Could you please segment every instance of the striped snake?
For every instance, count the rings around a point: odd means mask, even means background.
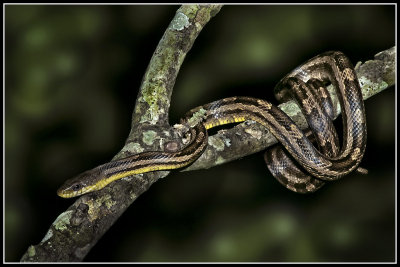
[[[176,169],[184,167],[195,161],[206,149],[208,137],[207,130],[217,126],[249,120],[253,120],[267,128],[276,138],[280,144],[267,150],[264,157],[271,172],[279,182],[290,190],[301,193],[313,192],[319,189],[324,183],[338,179],[356,170],[364,154],[366,143],[366,123],[364,105],[360,88],[354,68],[348,58],[341,52],[331,51],[316,56],[294,70],[282,79],[275,88],[276,97],[280,102],[294,99],[300,107],[307,120],[309,127],[308,133],[304,133],[287,115],[276,106],[264,100],[248,97],[232,97],[219,100],[193,109],[187,113],[182,121],[184,125],[197,111],[206,110],[204,119],[189,128],[190,136],[189,143],[182,149],[174,152],[160,151],[144,152],[98,166],[66,181],[56,193],[60,196],[66,198],[73,197],[99,190],[116,180],[133,175],[152,171]],[[327,83],[332,83],[336,90],[342,111],[343,127],[343,141],[340,147],[338,136],[333,125],[334,110],[330,96],[326,88]]]

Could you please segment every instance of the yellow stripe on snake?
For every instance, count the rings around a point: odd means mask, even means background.
[[[207,129],[222,125],[250,120],[256,121],[265,127],[274,135],[281,145],[267,149],[265,157],[269,170],[279,182],[290,190],[301,193],[314,192],[327,182],[336,180],[356,170],[364,154],[366,143],[366,123],[364,105],[360,88],[354,68],[348,58],[341,52],[332,51],[318,55],[294,70],[282,79],[275,88],[276,97],[282,102],[293,99],[297,102],[306,118],[311,131],[306,134],[282,111],[276,106],[264,100],[248,97],[232,97],[219,100],[193,109],[186,114],[182,122],[186,123],[199,109],[204,109],[206,114],[204,119],[189,129],[190,133],[190,142],[181,150],[174,152],[158,151],[144,152],[104,164],[83,173],[65,182],[57,192],[59,196],[66,198],[73,197],[99,190],[116,180],[133,175],[152,171],[176,169],[184,167],[195,161],[206,149],[208,137]],[[334,85],[341,106],[343,123],[343,142],[340,147],[338,136],[333,125],[334,109],[326,86],[329,82]],[[310,139],[314,139],[315,147]]]

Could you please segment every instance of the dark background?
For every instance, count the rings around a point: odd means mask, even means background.
[[[18,261],[29,246],[40,242],[56,217],[76,200],[60,199],[55,192],[65,179],[110,160],[123,146],[130,129],[131,116],[140,83],[149,61],[164,31],[173,17],[178,6],[14,5],[5,5],[5,162],[4,213],[5,261]],[[369,169],[369,175],[352,174],[309,195],[296,194],[284,188],[269,173],[260,153],[212,169],[183,173],[175,171],[142,194],[89,253],[85,261],[374,261],[395,261],[395,88],[392,87],[366,101],[368,132],[367,150],[361,165]],[[353,63],[372,59],[376,53],[395,45],[395,5],[255,6],[234,5],[224,7],[203,30],[185,60],[177,79],[172,99],[170,121],[174,124],[189,109],[223,97],[245,95],[273,100],[272,89],[279,79],[302,62],[326,50],[340,50],[349,56]]]

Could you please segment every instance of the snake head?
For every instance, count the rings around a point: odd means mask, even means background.
[[[94,191],[99,189],[97,187],[95,190],[96,181],[101,180],[102,172],[100,166],[93,169],[84,172],[66,181],[57,191],[57,195],[64,198],[70,198],[82,195],[89,192]]]

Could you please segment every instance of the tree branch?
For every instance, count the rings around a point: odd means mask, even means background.
[[[189,51],[198,35],[206,23],[219,11],[222,6],[218,5],[201,6],[193,5],[184,5],[178,9],[175,16],[168,27],[160,41],[152,57],[143,79],[136,103],[132,124],[132,129],[144,122],[154,125],[168,125],[168,113],[173,89],[179,70],[188,51]]]
[[[186,54],[190,49],[199,33],[212,17],[218,13],[222,5],[184,5],[178,9],[175,16],[162,37],[150,62],[143,79],[132,118],[132,128],[125,146],[113,159],[116,159],[146,150],[161,150],[164,141],[177,136],[173,128],[168,126],[168,113],[172,91],[177,74]],[[119,181],[99,191],[81,197],[55,220],[41,242],[37,245],[30,246],[22,257],[20,261],[41,262],[70,261],[81,261],[104,234],[141,193],[145,192],[155,181],[166,176],[170,172],[160,171],[133,176]]]
[[[201,30],[211,18],[219,12],[221,5],[186,5],[179,8],[163,36],[150,62],[143,79],[132,117],[132,127],[124,148],[115,156],[114,160],[133,154],[150,150],[161,150],[167,140],[176,140],[181,143],[180,138],[176,130],[168,125],[168,114],[173,86],[183,60]],[[102,236],[139,195],[147,190],[155,181],[168,175],[169,171],[159,171],[129,177],[117,181],[101,190],[81,197],[55,220],[43,239],[38,245],[30,246],[20,261],[45,261],[49,262],[58,261],[81,261]],[[209,146],[205,153],[191,166],[185,170],[191,170],[211,167],[264,149],[275,142],[273,137],[263,128],[254,123],[248,122],[236,126],[233,130],[220,131],[217,135],[209,137]],[[357,66],[357,72],[363,88],[365,99],[394,84],[394,75],[395,47],[377,55],[374,60]],[[292,117],[300,127],[305,128],[306,124],[300,112],[294,104],[289,102],[281,105],[282,109]]]
[[[276,138],[265,128],[258,124],[247,121],[236,126],[228,130],[223,130],[208,138],[208,146],[205,152],[191,165],[182,171],[188,171],[208,168],[232,161],[263,150],[277,143]],[[356,71],[362,91],[364,100],[394,85],[395,81],[395,70],[396,46],[375,55],[374,59],[364,63],[358,62],[355,67]],[[303,130],[308,127],[306,120],[299,107],[293,101],[289,101],[278,106],[291,117],[296,124]],[[341,113],[340,106],[335,90],[332,86],[328,86],[336,110],[335,119]]]

